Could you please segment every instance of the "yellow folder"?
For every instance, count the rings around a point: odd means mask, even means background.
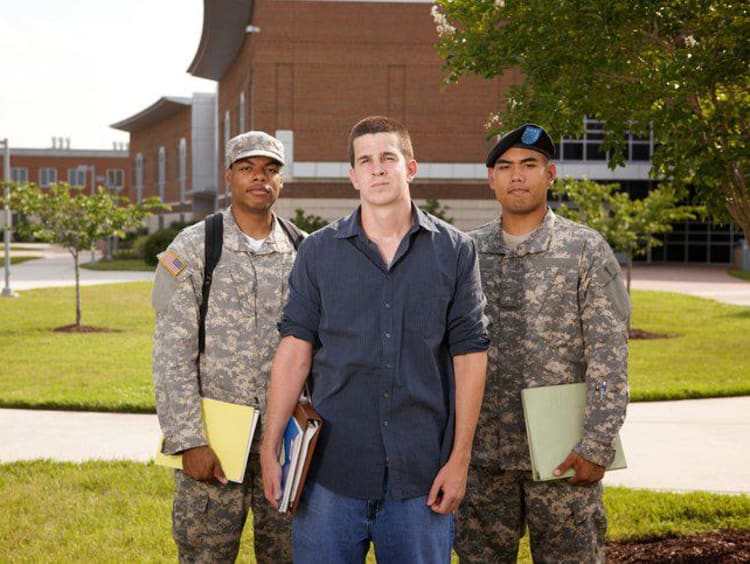
[[[201,398],[202,417],[209,444],[216,454],[221,464],[227,479],[234,482],[241,483],[244,477],[252,440],[260,413],[254,407],[225,402],[209,398]],[[154,461],[158,465],[182,469],[182,455],[166,455],[162,453],[162,439]]]
[[[553,471],[565,460],[577,443],[581,440],[583,433],[584,410],[586,403],[586,383],[581,383],[529,388],[522,390],[521,395],[533,476],[534,481],[543,481],[570,477],[574,473],[572,469],[558,477],[553,475]],[[606,470],[612,470],[626,468],[626,462],[619,434],[615,442],[615,457]]]

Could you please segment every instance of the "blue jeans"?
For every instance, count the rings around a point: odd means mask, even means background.
[[[372,540],[378,564],[421,564],[450,563],[454,534],[454,515],[441,515],[434,512],[426,505],[427,495],[403,500],[395,500],[387,496],[381,500],[365,500],[338,495],[309,480],[305,486],[302,498],[292,526],[293,559],[296,564],[351,564],[364,562]]]

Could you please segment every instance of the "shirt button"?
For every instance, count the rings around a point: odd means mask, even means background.
[[[388,362],[385,364],[386,368],[390,368],[389,369],[392,367],[392,363]]]
[[[386,332],[385,335],[385,337],[389,339],[391,338],[391,334],[390,332]]]
[[[387,427],[389,423],[387,420],[383,422],[383,426],[386,427]]]
[[[390,309],[391,308],[391,304],[390,303],[386,303],[384,304],[386,309]]]
[[[389,397],[389,393],[388,392],[384,392],[383,395],[384,398],[388,398]]]

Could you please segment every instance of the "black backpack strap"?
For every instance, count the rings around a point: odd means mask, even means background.
[[[202,299],[199,311],[199,352],[202,356],[205,350],[205,321],[207,312],[208,302],[212,280],[213,272],[221,257],[223,242],[223,215],[220,213],[216,213],[205,219],[205,255],[204,272],[202,288]]]
[[[305,236],[303,232],[292,222],[282,217],[277,215],[277,218],[282,228],[287,235],[295,250],[297,250]]]

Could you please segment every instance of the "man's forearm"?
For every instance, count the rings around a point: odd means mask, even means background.
[[[476,352],[454,356],[453,361],[456,386],[456,419],[454,441],[451,458],[455,458],[457,462],[468,465],[470,458],[473,439],[481,407],[486,377],[487,361],[487,352]]]
[[[263,450],[271,449],[275,454],[278,450],[281,439],[289,417],[292,413],[296,404],[305,381],[309,373],[312,359],[312,345],[306,341],[290,336],[282,339],[277,350],[272,366],[264,434]]]

